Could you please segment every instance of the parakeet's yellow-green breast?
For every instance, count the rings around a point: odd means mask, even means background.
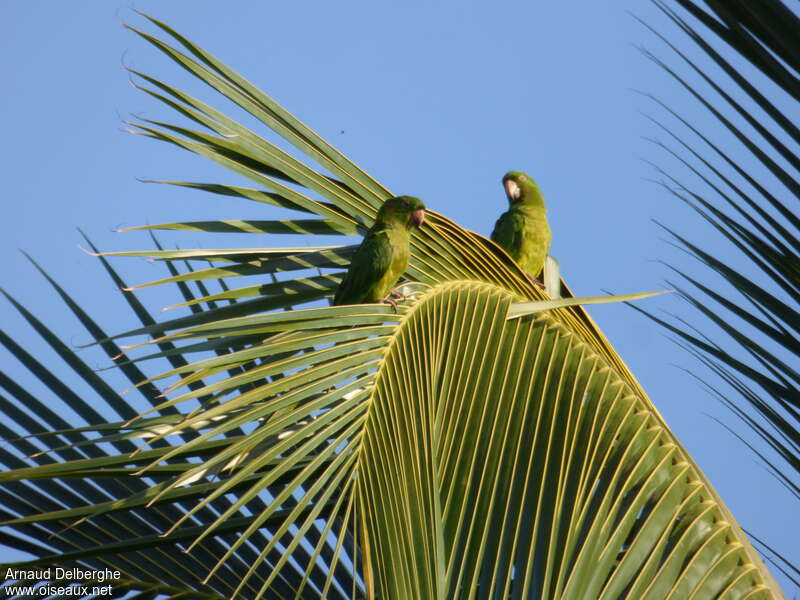
[[[490,238],[503,248],[527,272],[534,278],[540,277],[551,242],[551,231],[547,220],[545,203],[539,187],[532,178],[523,172],[512,171],[507,173],[502,180],[509,204],[509,209],[499,217]]]
[[[410,244],[411,230],[423,224],[425,207],[420,199],[409,196],[401,196],[386,200],[379,210],[375,222],[368,232],[354,254],[350,267],[335,293],[333,304],[338,305],[380,302],[386,298],[407,268],[410,252]]]

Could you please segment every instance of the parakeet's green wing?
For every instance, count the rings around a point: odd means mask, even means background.
[[[375,290],[376,285],[383,277],[391,266],[392,258],[392,247],[387,232],[384,230],[375,232],[370,231],[365,237],[353,257],[350,268],[336,292],[333,305],[354,304],[379,301],[382,295]]]
[[[513,258],[518,259],[520,254],[523,237],[524,221],[524,217],[517,212],[509,210],[501,215],[497,221],[490,237],[494,241],[508,252]]]

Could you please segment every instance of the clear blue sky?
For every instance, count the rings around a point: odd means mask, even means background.
[[[652,102],[631,90],[644,90],[693,115],[700,126],[714,126],[671,80],[633,48],[640,43],[675,62],[665,47],[626,12],[626,7],[664,31],[676,35],[652,4],[630,0],[585,2],[481,2],[447,1],[298,3],[181,1],[159,2],[5,0],[0,32],[0,74],[5,86],[0,101],[5,143],[0,147],[6,227],[1,250],[11,268],[1,284],[68,340],[78,344],[88,339],[17,249],[25,249],[44,265],[110,332],[129,328],[133,317],[95,261],[78,250],[78,226],[106,251],[150,247],[144,233],[112,234],[118,225],[224,218],[264,218],[257,205],[139,183],[136,177],[235,182],[235,177],[177,148],[125,134],[122,121],[133,114],[171,120],[173,115],[131,87],[122,63],[182,85],[187,77],[121,25],[122,20],[145,26],[130,6],[159,17],[240,71],[397,193],[412,193],[462,224],[486,235],[505,203],[499,179],[507,169],[525,170],[537,179],[547,199],[554,238],[552,253],[560,260],[564,276],[578,295],[663,289],[668,272],[657,260],[688,264],[650,220],[659,219],[695,239],[713,241],[691,213],[647,178],[656,176],[640,157],[667,162],[642,136],[661,136],[641,112],[662,115]],[[800,562],[797,504],[742,445],[706,415],[735,420],[677,366],[697,366],[657,328],[624,306],[604,306],[590,310],[682,442],[703,468],[741,524]],[[183,247],[259,246],[257,239],[162,234]],[[43,358],[46,354],[5,302],[0,308],[3,327]],[[133,284],[160,278],[159,267],[129,258],[115,262]],[[157,289],[140,294],[155,309],[173,301]],[[676,297],[647,301],[650,309],[680,310]],[[20,369],[3,354],[3,367],[15,375]]]

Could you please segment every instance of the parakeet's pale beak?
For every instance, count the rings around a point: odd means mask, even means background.
[[[521,190],[517,182],[512,179],[506,179],[503,183],[506,193],[508,199],[510,203],[514,203],[520,199]]]
[[[411,224],[415,227],[419,227],[423,224],[425,216],[425,209],[418,209],[413,211],[411,215],[410,220]]]

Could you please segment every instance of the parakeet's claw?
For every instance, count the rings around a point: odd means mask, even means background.
[[[407,299],[407,295],[402,291],[402,288],[398,288],[391,291],[390,294],[391,297],[396,299],[400,299],[404,301]]]
[[[390,297],[386,297],[381,300],[381,303],[389,304],[391,305],[394,312],[396,314],[398,313],[396,300]]]
[[[527,274],[531,282],[535,285],[543,290],[545,289],[545,284],[543,280],[532,276],[529,274]]]

